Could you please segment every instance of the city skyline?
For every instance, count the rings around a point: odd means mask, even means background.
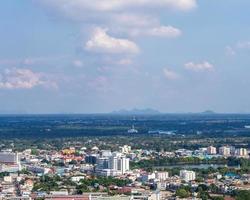
[[[117,110],[139,108],[137,109],[151,108],[164,113],[175,113],[202,112],[206,110],[212,110],[219,113],[250,113],[250,96],[247,92],[247,87],[250,83],[249,75],[250,30],[248,23],[250,2],[244,1],[223,0],[219,1],[213,0],[206,1],[190,0],[159,0],[151,2],[147,0],[131,1],[123,1],[105,0],[101,3],[97,0],[88,1],[84,0],[69,1],[65,0],[31,0],[17,1],[1,1],[0,14],[0,101],[1,107],[0,112],[51,113],[107,113]]]

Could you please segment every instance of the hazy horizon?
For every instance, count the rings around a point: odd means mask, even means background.
[[[139,109],[140,112],[135,112],[132,110],[126,110],[126,112],[122,112],[120,111],[125,109],[120,109],[122,110],[117,110],[106,112],[78,112],[80,113],[74,112],[36,112],[16,111],[1,111],[0,109],[0,115],[122,115],[126,116],[126,115],[130,116],[137,115],[250,115],[250,112],[219,112],[207,110],[198,112],[193,112],[189,111],[185,112],[163,112],[156,110],[158,113],[150,112],[143,113],[144,109]]]

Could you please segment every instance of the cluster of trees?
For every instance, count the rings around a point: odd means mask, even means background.
[[[240,166],[241,170],[241,173],[249,173],[250,171],[250,161],[249,159],[241,158],[230,157],[229,159],[228,157],[228,165],[231,166]]]
[[[210,167],[206,169],[202,169],[196,168],[194,170],[199,173],[200,176],[205,178],[210,174],[218,172],[222,174],[223,175],[227,173],[232,172],[240,175],[246,173],[250,173],[250,161],[249,159],[241,158],[230,157],[226,159],[227,158],[213,158],[209,160],[206,160],[195,157],[188,157],[182,158],[184,157],[177,158],[173,157],[175,158],[157,158],[149,160],[142,160],[138,162],[130,162],[131,168],[134,169],[142,168],[147,170],[150,171],[157,168],[166,170],[170,172],[172,172],[171,175],[175,175],[179,173],[179,170],[183,164],[197,165],[202,164],[219,164],[231,166],[240,166],[240,168],[234,168],[222,167],[216,168]],[[168,168],[168,166],[172,166],[173,165],[180,165],[180,168],[177,167],[173,169]]]
[[[244,169],[240,168],[236,168],[220,167],[216,168],[210,167],[206,169],[192,169],[195,170],[199,177],[206,178],[208,178],[208,176],[214,173],[218,173],[217,172],[223,175],[230,173],[236,174],[237,175],[241,175],[247,172]]]
[[[101,186],[108,189],[108,187],[112,185],[122,187],[127,185],[132,182],[131,181],[127,179],[119,179],[112,177],[93,177],[89,179],[84,179],[82,180],[78,183],[73,182],[70,178],[65,178],[55,175],[57,176],[50,176],[47,175],[40,177],[39,181],[34,184],[33,191],[44,191],[48,193],[51,191],[56,191],[60,190],[60,187],[63,186],[64,188],[71,187],[75,187],[77,194],[82,194],[83,192],[98,191]]]
[[[33,187],[33,191],[44,191],[48,193],[48,192],[53,191],[58,191],[59,189],[59,187],[58,182],[62,180],[61,179],[59,176],[50,176],[47,175],[40,177],[39,181],[35,183]]]
[[[82,194],[84,192],[89,192],[93,189],[95,190],[93,191],[98,191],[101,185],[103,187],[108,191],[108,187],[113,185],[114,186],[122,187],[127,185],[132,182],[131,181],[127,179],[119,179],[112,177],[95,177],[97,178],[87,179],[81,180],[79,186],[78,184],[76,188],[78,194]]]
[[[5,176],[9,176],[9,172],[1,172],[0,174],[0,178],[3,178]]]
[[[191,187],[189,186],[183,186],[178,189],[177,188],[176,195],[177,196],[181,198],[187,198],[191,196],[193,192],[194,192],[198,193],[198,195],[197,197],[202,199],[203,200],[209,200],[207,199],[216,200],[224,200],[224,197],[222,196],[211,196],[210,193],[217,193],[219,192],[219,188],[216,185],[212,184],[209,186],[203,185],[205,184],[200,184],[196,190],[194,191],[192,191]],[[250,191],[246,190],[242,190],[240,191],[234,191],[233,197],[237,200],[250,200]]]
[[[247,136],[248,132],[246,131],[236,129],[242,127],[250,121],[248,116],[218,115],[179,115],[136,115],[137,120],[133,120],[134,116],[132,115],[104,115],[38,115],[2,116],[0,119],[0,131],[2,138],[10,139],[11,138],[16,138],[33,139],[38,138],[42,139],[47,138],[78,137],[87,136],[108,136],[119,135],[121,136],[127,133],[127,129],[134,123],[140,134],[149,135],[148,130],[174,130],[179,136],[183,134],[188,135],[196,135],[197,131],[201,131],[204,133],[201,137],[207,138],[207,135],[217,138],[222,136],[245,135]],[[227,131],[229,127],[234,127],[229,131]],[[231,120],[233,119],[242,119],[240,120]],[[161,146],[164,143],[160,143]]]
[[[161,167],[175,165],[192,164],[196,165],[201,164],[227,164],[227,160],[224,158],[213,158],[208,160],[197,158],[199,157],[184,157],[176,158],[178,157],[168,158],[160,158],[162,157],[154,159],[148,160],[142,160],[138,162],[131,162],[131,167],[134,168],[142,168],[144,169],[157,167]]]
[[[243,190],[241,191],[236,191],[236,192],[235,196],[236,200],[250,200],[250,191]]]
[[[210,199],[215,200],[223,200],[224,198],[220,196],[218,197],[213,197],[209,195],[209,192],[213,193],[217,193],[219,189],[218,189],[216,185],[212,184],[209,187],[203,184],[200,184],[196,190],[191,190],[193,189],[189,186],[183,186],[179,188],[176,192],[176,196],[180,197],[181,198],[185,198],[190,197],[193,192],[199,193],[198,194],[198,198],[201,198],[202,200],[206,200]]]

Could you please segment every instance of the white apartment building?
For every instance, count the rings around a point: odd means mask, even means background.
[[[230,156],[231,155],[231,151],[230,147],[226,146],[223,146],[219,148],[219,154],[223,156]]]
[[[131,169],[129,165],[130,159],[128,158],[123,154],[119,152],[113,152],[111,156],[98,158],[97,163],[96,170],[100,172],[100,170],[106,172],[103,174],[124,174]]]
[[[196,179],[196,175],[194,171],[182,170],[180,172],[180,178],[185,181],[188,182]]]
[[[240,149],[236,149],[235,152],[236,156],[243,157],[247,157],[248,156],[248,152],[247,149],[243,148],[238,148]]]
[[[217,154],[217,152],[216,147],[210,146],[207,148],[207,152],[209,155],[213,155]]]
[[[161,181],[164,181],[168,179],[169,177],[169,173],[167,172],[156,172],[156,178]]]
[[[129,158],[123,157],[121,157],[118,161],[118,170],[120,170],[122,174],[125,174],[128,170],[129,172],[130,167],[129,169]]]

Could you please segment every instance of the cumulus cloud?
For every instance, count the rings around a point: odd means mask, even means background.
[[[233,45],[229,45],[225,47],[225,54],[229,56],[233,56],[237,54],[240,50],[249,50],[250,48],[250,41],[240,41]]]
[[[236,53],[236,52],[233,47],[229,46],[226,46],[225,50],[226,54],[226,55],[230,56],[234,56]]]
[[[144,35],[158,37],[167,37],[171,38],[181,36],[181,31],[173,26],[167,25],[162,25],[159,21],[158,13],[155,13],[153,8],[157,8],[159,12],[164,11],[164,12],[168,9],[176,9],[181,11],[185,11],[193,9],[197,6],[196,0],[135,0],[90,0],[76,0],[72,1],[64,0],[39,0],[40,3],[49,7],[57,11],[65,16],[70,19],[78,21],[84,22],[89,25],[94,24],[100,24],[103,26],[108,27],[113,31],[120,31],[129,34],[129,36],[139,36]],[[148,15],[143,14],[147,10]]]
[[[37,86],[52,87],[54,88],[57,87],[56,83],[47,79],[47,77],[43,74],[34,72],[29,69],[20,69],[14,68],[12,69],[5,69],[4,72],[0,74],[0,89],[31,89]]]
[[[149,30],[148,34],[154,36],[167,37],[171,38],[169,37],[177,37],[181,35],[181,30],[178,29],[171,26],[159,26],[161,27],[156,27],[150,30]]]
[[[208,62],[206,61],[199,63],[190,62],[185,64],[185,68],[189,70],[196,71],[212,71],[214,68],[214,66]]]
[[[149,0],[95,0],[76,0],[72,1],[64,0],[40,0],[40,3],[41,2],[48,5],[59,8],[62,12],[65,12],[71,15],[74,15],[73,11],[78,11],[80,14],[80,12],[88,10],[93,11],[121,11],[126,9],[137,8],[153,8],[151,7],[169,8],[181,10],[189,10],[194,8],[198,5],[197,4],[196,0],[153,0],[155,1]]]
[[[163,71],[165,78],[169,80],[175,80],[180,78],[180,75],[173,71],[168,69],[169,68],[164,68]]]
[[[172,26],[164,26],[157,23],[155,24],[150,25],[152,26],[135,27],[127,28],[129,29],[124,29],[123,31],[134,37],[141,36],[150,36],[159,37],[172,38],[176,38],[180,36],[181,36],[182,32],[181,30]]]
[[[129,40],[125,39],[116,38],[108,35],[107,32],[107,30],[100,28],[96,28],[93,33],[89,41],[88,40],[85,46],[85,49],[92,52],[103,53],[115,53],[113,54],[122,53],[135,54],[139,52],[139,49],[137,45],[133,42]]]
[[[133,60],[132,60],[128,58],[123,58],[125,59],[121,59],[115,63],[119,64],[117,65],[129,65],[133,64]]]
[[[250,49],[250,41],[246,41],[242,42],[238,42],[236,46],[238,47],[236,48],[243,49]]]
[[[72,62],[74,66],[78,68],[82,68],[84,65],[82,61],[80,60],[73,60],[73,62]]]
[[[162,26],[158,19],[153,16],[143,14],[125,13],[121,13],[113,15],[112,24],[108,25],[113,32],[118,32],[128,34],[128,35],[133,37],[146,36],[150,36],[171,37],[176,37],[180,35],[181,33],[182,32],[178,29],[174,27],[170,26]]]

